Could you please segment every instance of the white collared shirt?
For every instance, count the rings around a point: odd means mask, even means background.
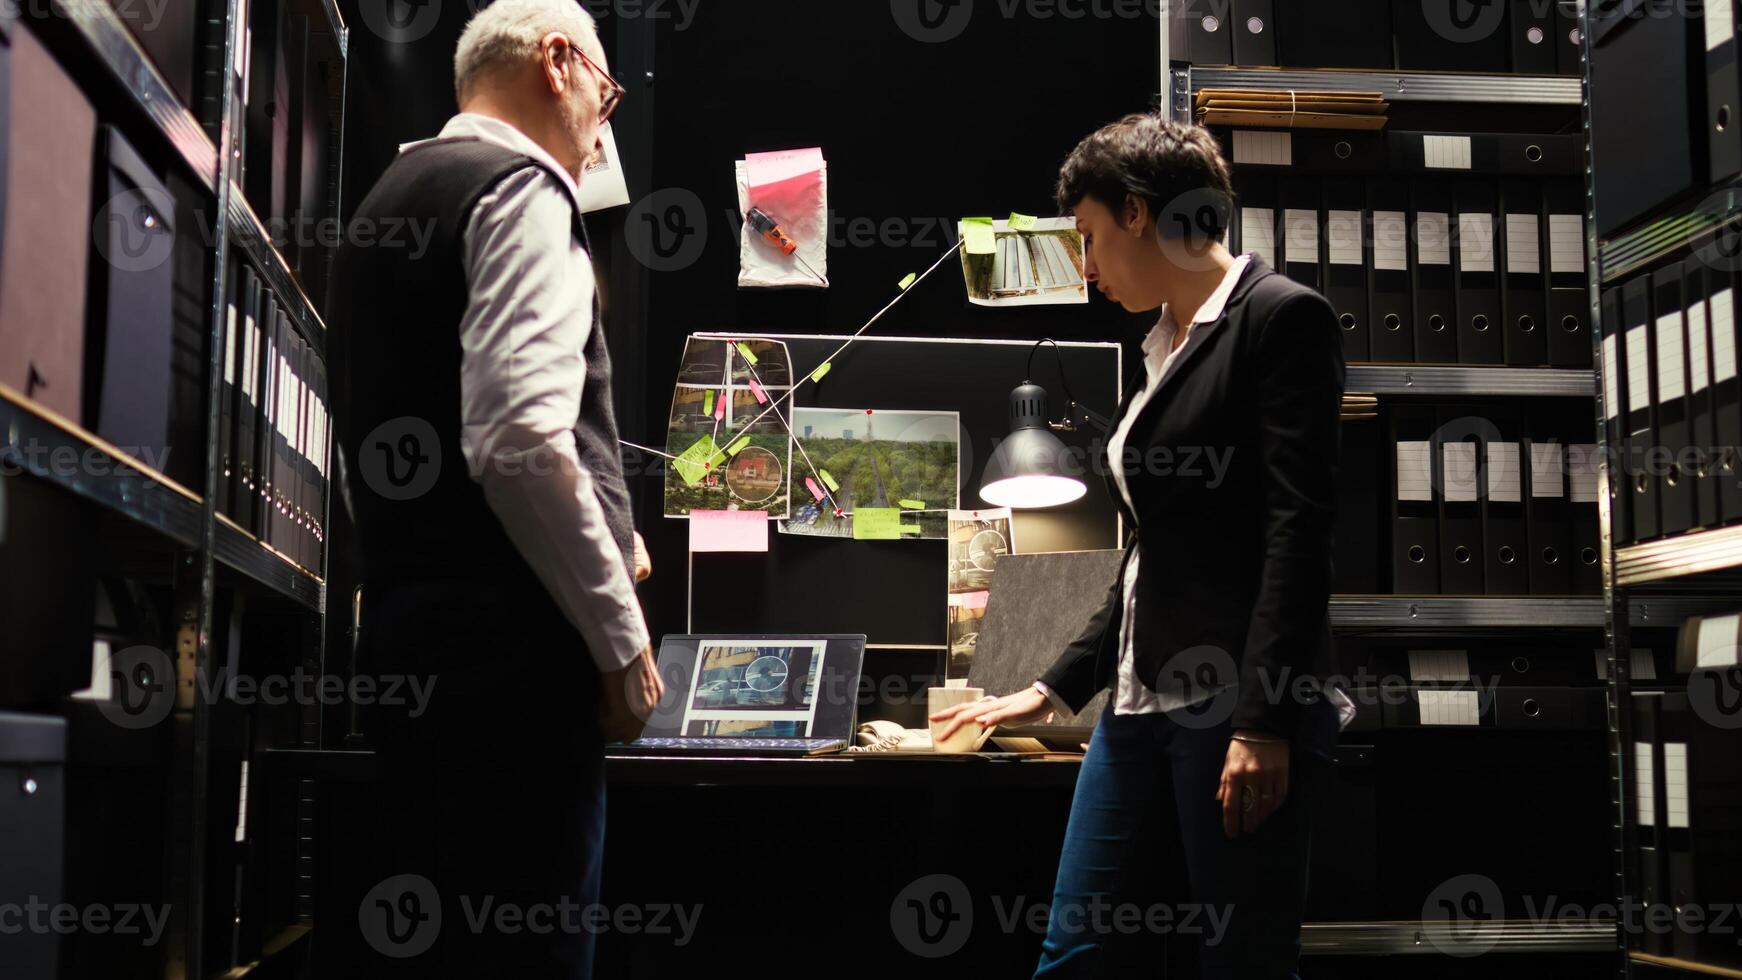
[[[546,165],[513,173],[479,198],[464,231],[463,252],[469,302],[460,326],[462,447],[469,468],[510,539],[584,639],[600,671],[620,670],[648,644],[649,636],[632,581],[594,490],[593,478],[580,461],[574,434],[587,369],[583,354],[593,323],[595,281],[592,261],[572,229],[579,209],[577,183],[542,147],[507,122],[479,114],[461,113],[448,120],[440,137],[476,137],[526,155]]]

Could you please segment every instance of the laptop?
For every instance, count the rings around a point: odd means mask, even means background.
[[[852,741],[866,636],[862,634],[806,635],[682,635],[663,638],[656,664],[667,691],[638,739],[608,747],[612,755],[814,756],[842,751]]]

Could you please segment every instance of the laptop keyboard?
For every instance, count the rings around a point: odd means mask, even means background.
[[[639,747],[686,750],[773,750],[793,752],[811,752],[844,745],[844,740],[835,738],[701,736],[679,736],[675,737],[642,737],[629,744]]]

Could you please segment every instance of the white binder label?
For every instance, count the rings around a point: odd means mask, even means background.
[[[1235,130],[1233,134],[1233,155],[1234,163],[1277,166],[1292,166],[1292,137],[1289,131],[1269,131]]]
[[[1655,826],[1655,780],[1652,747],[1649,743],[1635,742],[1636,790],[1636,819],[1639,826]]]
[[[1562,453],[1562,446],[1558,443],[1532,443],[1530,447],[1532,498],[1564,498],[1565,466]]]
[[[1471,169],[1471,140],[1470,136],[1454,135],[1423,135],[1424,166],[1430,169],[1450,169],[1467,170]]]
[[[236,822],[233,836],[235,843],[244,843],[246,839],[248,787],[249,779],[249,760],[243,759],[240,764],[239,797]]]
[[[1480,724],[1480,710],[1477,692],[1468,690],[1420,690],[1417,695],[1421,724],[1425,726],[1475,726]]]
[[[1685,397],[1686,388],[1682,315],[1679,310],[1659,317],[1656,323],[1658,392],[1660,404]]]
[[[1666,824],[1669,828],[1688,828],[1690,807],[1688,779],[1687,743],[1665,743],[1664,749]]]
[[[1552,215],[1548,216],[1550,243],[1550,271],[1554,274],[1575,274],[1582,275],[1586,274],[1584,224],[1582,215]]]
[[[1708,358],[1706,309],[1704,303],[1696,303],[1687,309],[1687,331],[1690,383],[1690,391],[1696,394],[1707,388],[1710,382],[1710,372]]]
[[[1711,350],[1713,365],[1713,383],[1721,383],[1734,379],[1737,375],[1734,300],[1733,289],[1725,288],[1710,298],[1710,315],[1712,338]]]
[[[1475,502],[1478,498],[1478,474],[1476,450],[1478,444],[1468,441],[1442,443],[1442,460],[1444,479],[1444,500],[1448,502]]]
[[[245,397],[249,407],[253,408],[258,404],[257,393],[260,331],[253,318],[249,316],[244,318],[245,322],[243,363],[245,368],[242,384]]]
[[[1699,621],[1696,640],[1696,666],[1700,668],[1721,668],[1742,664],[1742,617],[1742,613],[1704,618]]]
[[[1734,35],[1732,0],[1705,0],[1703,23],[1707,52],[1715,50],[1733,39]]]
[[[1487,487],[1489,499],[1495,501],[1517,503],[1522,501],[1519,444],[1511,442],[1491,443],[1487,446]]]
[[[1410,650],[1408,654],[1411,681],[1420,682],[1456,682],[1470,680],[1467,650]]]
[[[1328,260],[1330,264],[1359,266],[1364,264],[1363,243],[1362,212],[1349,210],[1328,210],[1326,214],[1326,231],[1328,242]]]
[[[1290,208],[1284,211],[1286,242],[1286,260],[1290,265],[1295,263],[1317,265],[1319,260],[1318,212],[1311,210]]]
[[[1431,463],[1431,444],[1426,441],[1401,441],[1396,444],[1397,484],[1397,500],[1405,501],[1433,502]]]
[[[1627,345],[1626,354],[1629,370],[1628,403],[1630,411],[1644,410],[1650,403],[1650,378],[1648,366],[1648,344],[1647,327],[1640,325],[1628,329],[1626,339]]]
[[[1275,265],[1270,250],[1274,248],[1275,236],[1275,212],[1268,208],[1241,208],[1242,250],[1254,254],[1270,265]]]
[[[1539,218],[1533,214],[1506,214],[1506,268],[1509,273],[1536,275],[1541,273],[1540,239],[1539,235],[1540,225]]]
[[[1407,245],[1408,241],[1408,225],[1406,213],[1397,211],[1374,211],[1373,215],[1374,235],[1374,269],[1388,271],[1408,271]]]
[[[1417,219],[1418,258],[1422,265],[1449,265],[1451,261],[1450,222],[1448,214],[1436,212],[1418,212]]]
[[[1568,469],[1570,488],[1569,500],[1573,503],[1596,503],[1598,498],[1599,468],[1599,458],[1596,444],[1577,444],[1568,446]]]
[[[1458,214],[1459,238],[1459,268],[1461,272],[1495,272],[1494,253],[1494,235],[1493,216],[1489,214]]]
[[[223,378],[226,384],[234,385],[235,381],[234,356],[237,338],[237,308],[231,304],[227,309],[224,348],[223,359],[224,357]]]
[[[1618,349],[1617,338],[1613,335],[1603,336],[1601,343],[1602,353],[1601,355],[1605,397],[1605,413],[1608,420],[1615,420],[1620,412],[1618,369]]]

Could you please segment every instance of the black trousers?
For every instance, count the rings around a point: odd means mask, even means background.
[[[384,764],[377,838],[388,843],[382,882],[362,900],[358,914],[367,947],[380,957],[371,976],[587,980],[591,976],[596,933],[609,918],[598,908],[606,810],[602,739],[597,730],[598,673],[581,639],[539,589],[493,584],[420,583],[365,589],[359,664],[384,693],[396,683],[401,697],[374,707],[373,734]]]

